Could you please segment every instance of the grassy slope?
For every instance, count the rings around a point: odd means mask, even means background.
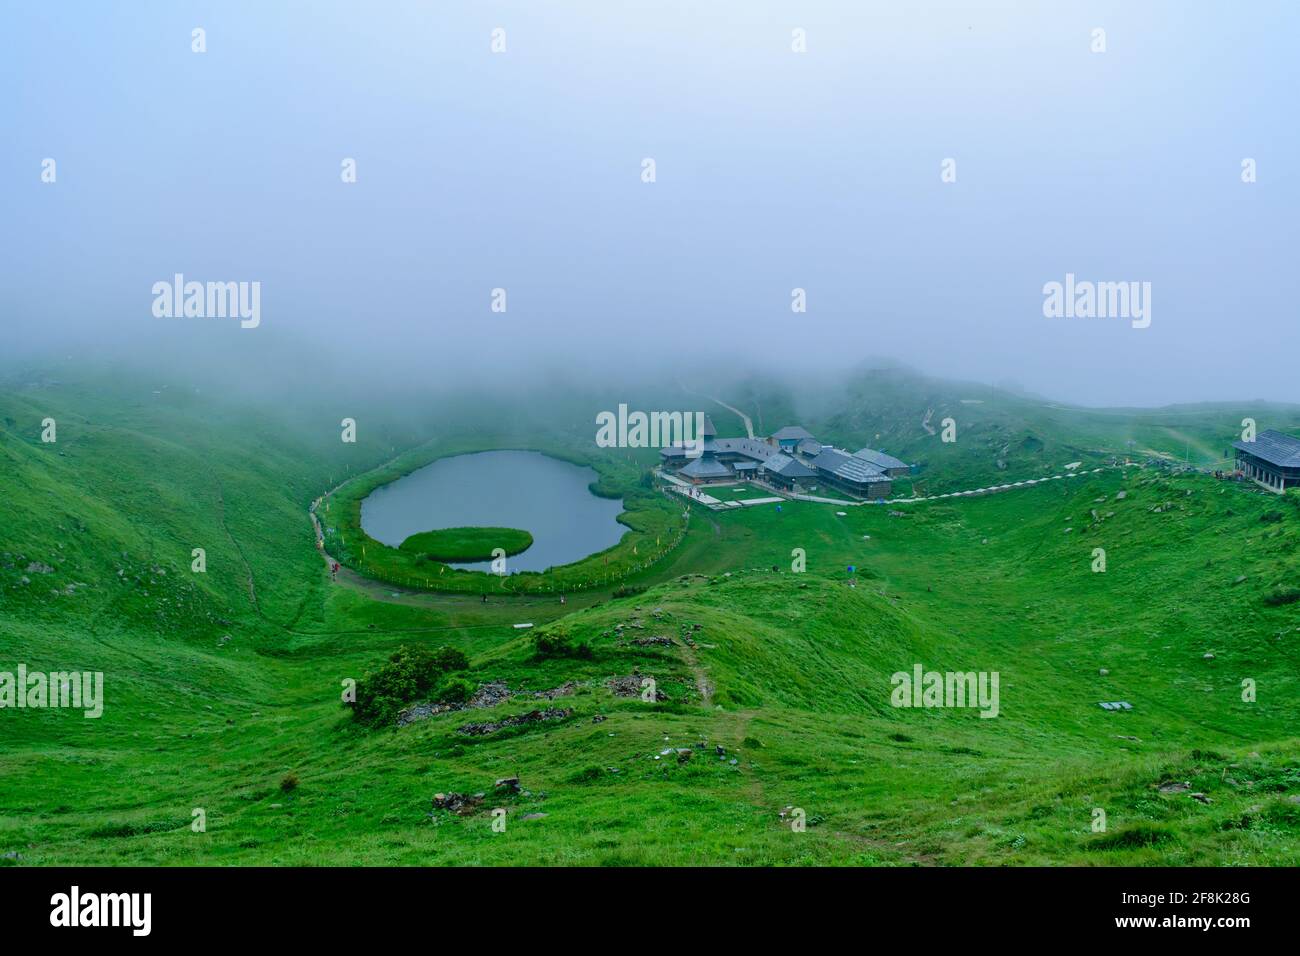
[[[342,453],[383,461],[389,448],[338,449],[336,435],[279,427],[254,410],[47,388],[0,394],[0,489],[7,504],[0,555],[0,667],[104,670],[108,705],[99,722],[57,710],[0,713],[0,851],[17,850],[23,863],[1155,863],[1297,863],[1300,770],[1296,608],[1263,606],[1261,596],[1279,584],[1297,584],[1300,516],[1291,502],[1197,477],[1169,478],[1136,469],[890,515],[890,509],[791,504],[730,514],[695,513],[687,539],[662,570],[641,577],[649,593],[574,610],[566,624],[596,647],[593,661],[533,661],[530,634],[509,627],[522,618],[543,623],[567,610],[542,598],[490,603],[436,595],[424,604],[382,603],[330,584],[313,549],[305,506],[345,469]],[[337,703],[342,678],[358,676],[389,650],[409,642],[458,645],[471,655],[477,677],[538,689],[581,680],[570,720],[480,739],[455,733],[457,725],[540,707],[532,698],[376,733],[354,728]],[[889,708],[889,675],[919,662],[932,669],[998,670],[1002,715]],[[493,779],[518,773],[531,795],[500,800],[516,812],[505,834],[492,833],[487,816],[429,815],[433,791],[490,790]],[[671,701],[654,705],[610,696],[602,680],[637,669],[655,676]],[[696,649],[625,646],[613,626],[634,619],[647,625],[628,634],[694,634]],[[775,815],[785,805],[803,806],[817,825],[795,835]],[[1211,804],[1153,789],[1163,779],[1188,780]],[[60,444],[43,447],[36,438],[45,413],[60,419]],[[659,752],[703,740],[710,746],[683,765]],[[208,574],[189,573],[190,548],[207,548]],[[1088,422],[1051,440],[1085,448]],[[1133,712],[1111,715],[1095,705],[1110,698],[1133,701]],[[1110,833],[1090,833],[1092,808],[1107,809]],[[807,550],[808,574],[789,574],[792,548]],[[1090,572],[1092,548],[1107,548],[1108,572]],[[1242,677],[1258,682],[1258,702],[1241,702]],[[207,810],[207,833],[188,829],[194,807]],[[27,562],[56,567],[19,584]],[[845,586],[843,567],[863,568],[858,589]],[[276,785],[290,771],[302,780],[290,795]]]
[[[1300,408],[1265,404],[1176,406],[1162,409],[1086,409],[1064,406],[1041,398],[998,390],[989,386],[932,379],[902,368],[864,372],[819,400],[796,401],[788,396],[750,400],[750,408],[767,408],[766,431],[800,420],[821,439],[854,450],[865,444],[884,449],[918,466],[915,484],[919,493],[932,494],[984,486],[989,482],[1059,473],[1067,462],[1082,461],[1093,467],[1117,456],[1138,461],[1153,458],[1200,467],[1221,467],[1231,441],[1239,436],[1243,416],[1255,417],[1260,427],[1300,432]],[[956,442],[942,442],[942,422],[950,417],[956,424]],[[907,492],[907,480],[896,482],[896,490]],[[933,436],[922,425],[928,413]]]

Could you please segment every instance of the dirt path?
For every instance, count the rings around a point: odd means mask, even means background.
[[[713,706],[714,685],[708,680],[707,673],[700,663],[693,647],[683,643],[681,647],[682,657],[692,674],[697,689],[700,694],[702,706],[710,710]]]
[[[711,400],[712,401],[732,412],[740,418],[745,426],[748,438],[755,439],[754,427],[751,418],[737,408],[724,402],[716,397],[692,390],[679,383],[679,386],[687,393]]]

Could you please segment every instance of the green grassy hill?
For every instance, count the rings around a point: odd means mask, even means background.
[[[320,493],[448,430],[448,420],[386,419],[383,406],[367,410],[357,447],[338,441],[340,410],[326,401],[272,407],[163,389],[21,381],[0,392],[0,669],[104,671],[106,704],[98,721],[67,710],[0,710],[0,865],[143,864],[1286,864],[1300,863],[1300,607],[1269,600],[1300,585],[1300,507],[1249,486],[1134,466],[979,498],[847,509],[804,503],[692,514],[685,542],[660,564],[620,583],[640,593],[596,589],[570,598],[415,593],[353,579],[332,583],[316,550],[307,508]],[[825,439],[924,459],[919,478],[932,491],[1034,476],[1073,460],[1102,461],[1136,441],[1135,461],[1186,442],[1214,451],[1251,408],[1092,413],[951,385],[920,397],[906,379],[878,379],[846,395],[842,411],[803,422]],[[402,727],[361,728],[340,701],[346,679],[360,679],[402,645],[461,648],[488,705],[421,716]],[[925,669],[999,673],[999,711],[891,707],[891,674]],[[775,429],[795,400],[745,390],[729,400]],[[958,443],[942,447],[919,425],[928,408],[959,419]],[[537,635],[562,631],[589,656],[537,656]],[[431,806],[437,792],[486,796],[466,815]],[[465,442],[489,422],[464,420],[446,441]],[[43,417],[58,420],[58,443],[40,443]],[[205,548],[207,572],[192,572],[192,548]],[[790,807],[806,814],[806,833],[789,827]],[[791,572],[793,550],[806,553],[807,572]],[[495,807],[507,809],[505,832],[492,829]],[[1118,699],[1133,710],[1109,713],[1097,704]],[[1097,547],[1106,550],[1106,572],[1092,571]],[[665,699],[640,698],[645,677]],[[1092,832],[1096,810],[1106,812],[1106,832]],[[582,432],[556,427],[557,444]],[[519,792],[493,783],[518,775]]]

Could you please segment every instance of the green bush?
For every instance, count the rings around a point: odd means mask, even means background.
[[[434,696],[438,702],[459,704],[467,702],[477,690],[478,685],[474,682],[462,677],[449,676],[443,678]]]
[[[413,702],[429,697],[440,677],[446,673],[465,669],[469,665],[465,655],[457,649],[444,647],[434,651],[423,648],[410,648],[403,646],[375,671],[368,674],[358,682],[355,702],[351,705],[354,717],[362,723],[373,725],[393,722],[399,710]]]
[[[535,639],[535,653],[538,658],[571,657],[589,659],[594,655],[590,646],[587,642],[580,642],[573,638],[566,626],[557,625],[537,631]]]
[[[1291,604],[1300,601],[1300,588],[1290,587],[1278,587],[1263,597],[1263,603],[1268,606],[1279,606]]]

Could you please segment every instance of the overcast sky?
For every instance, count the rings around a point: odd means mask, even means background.
[[[0,347],[15,355],[48,345],[202,348],[215,337],[255,350],[259,343],[305,337],[358,359],[367,375],[504,374],[527,363],[688,363],[725,355],[757,365],[824,370],[886,355],[939,375],[1018,384],[1050,396],[1091,405],[1258,398],[1300,401],[1297,275],[1299,5],[1289,2],[926,2],[698,0],[547,2],[118,2],[4,4],[0,18]],[[189,280],[261,282],[261,327],[248,330],[229,320],[155,318],[151,286],[180,272]],[[1150,321],[1044,317],[1043,286],[1070,273],[1082,280],[1151,283]],[[791,312],[792,289],[806,289],[807,313]],[[506,289],[507,312],[490,311],[492,289]],[[344,159],[356,160],[357,182],[341,181]],[[1257,182],[1242,182],[1242,160],[1255,160]],[[205,30],[206,53],[192,52],[193,28]],[[55,159],[56,182],[41,182],[44,159]],[[491,51],[493,29],[504,29],[505,53]],[[795,28],[806,31],[806,53],[792,51]],[[643,182],[643,159],[655,160],[655,182]],[[940,177],[947,158],[955,160],[956,182]]]

